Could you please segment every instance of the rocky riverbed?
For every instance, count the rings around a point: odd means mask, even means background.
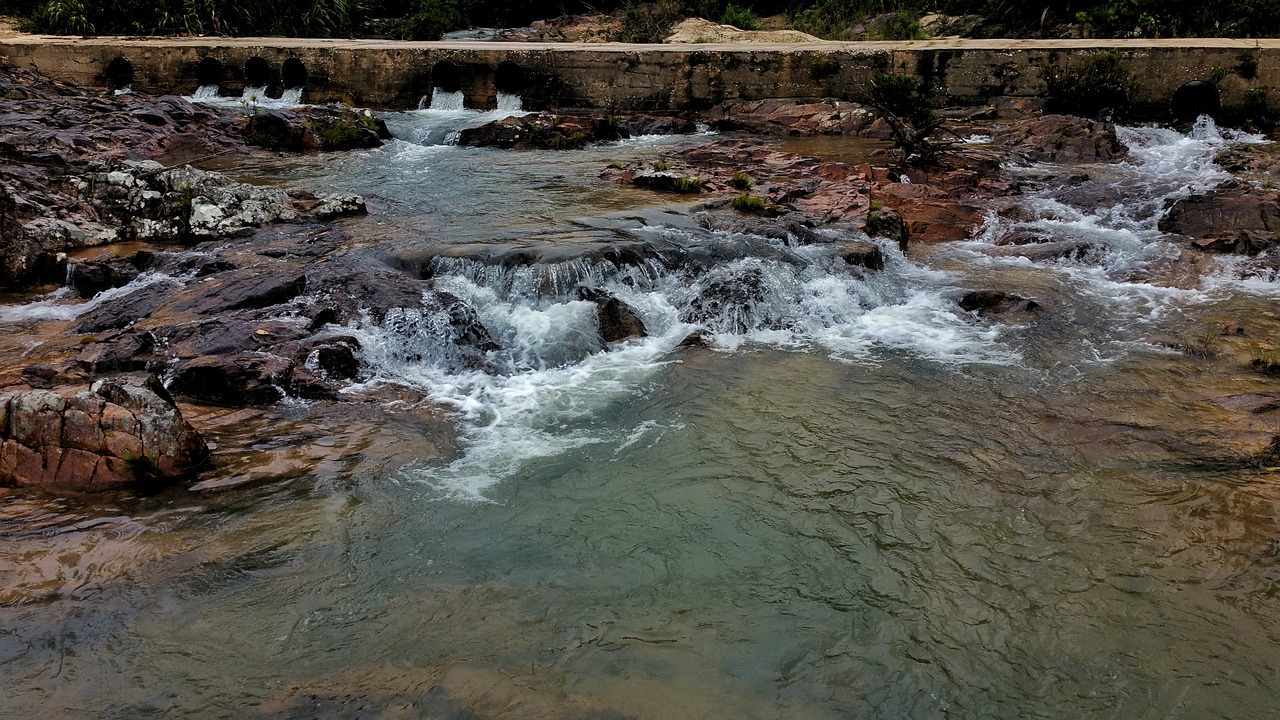
[[[765,289],[750,273],[714,281],[718,267],[750,255],[807,265],[806,245],[841,258],[851,273],[876,273],[886,264],[877,236],[910,254],[915,245],[967,241],[994,230],[993,216],[1017,223],[1028,219],[1020,197],[1063,182],[1083,184],[1091,167],[1125,160],[1129,152],[1111,124],[1038,113],[1034,105],[995,102],[986,115],[971,112],[949,125],[950,135],[975,139],[951,145],[938,166],[900,168],[886,150],[857,165],[779,150],[768,138],[771,134],[888,138],[888,128],[871,113],[850,103],[763,103],[715,108],[696,120],[753,139],[709,138],[658,162],[615,162],[600,171],[601,182],[649,189],[689,204],[689,222],[711,236],[653,238],[624,233],[583,243],[501,244],[415,243],[413,250],[368,240],[362,220],[337,220],[366,213],[363,197],[247,184],[184,163],[220,158],[221,167],[274,154],[375,146],[391,136],[383,122],[359,111],[327,108],[258,111],[199,106],[179,97],[98,96],[11,69],[3,79],[9,102],[0,120],[4,129],[5,281],[10,287],[57,281],[85,301],[59,333],[3,363],[10,393],[61,392],[124,374],[157,374],[179,400],[226,407],[269,407],[290,398],[326,403],[361,402],[370,375],[359,336],[349,328],[414,320],[435,327],[446,370],[496,372],[503,345],[468,302],[433,281],[445,261],[513,270],[606,262],[616,268],[660,267],[686,273],[699,289],[680,316],[692,326],[714,328],[727,312],[763,303]],[[1272,176],[1274,160],[1266,146],[1246,145],[1229,150],[1220,160],[1240,177],[1165,207],[1160,230],[1188,237],[1171,273],[1209,268],[1216,253],[1254,257],[1275,245],[1277,193],[1257,179]],[[696,133],[695,119],[584,117],[518,114],[458,133],[460,145],[566,150],[628,137]],[[1015,227],[992,239],[991,255],[1044,263],[1088,258],[1095,246]],[[599,306],[597,350],[646,331],[633,310],[584,273],[556,280],[581,285],[580,297]],[[986,318],[1037,319],[1045,309],[1033,299],[977,287],[958,307]],[[37,471],[5,471],[9,483],[90,487],[91,476],[59,470],[56,456]],[[781,240],[775,247],[715,241],[726,234]],[[1239,271],[1271,273],[1267,256]],[[46,455],[71,445],[49,436]],[[1036,173],[1010,170],[1034,162]],[[351,126],[350,135],[325,130]],[[410,403],[430,407],[424,395]]]

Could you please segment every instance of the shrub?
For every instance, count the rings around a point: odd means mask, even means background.
[[[944,120],[934,111],[932,100],[915,77],[906,75],[878,73],[874,79],[870,88],[863,96],[862,102],[884,119],[889,126],[900,162],[909,165],[927,165],[936,162],[938,152],[948,144],[929,139],[941,127]]]
[[[642,43],[659,43],[669,35],[672,27],[685,17],[679,0],[659,0],[655,2],[629,2],[624,8],[621,34],[623,42]]]
[[[456,0],[418,0],[411,15],[407,16],[395,32],[398,38],[406,40],[438,40],[443,33],[467,27],[470,23],[470,19]]]
[[[730,176],[729,183],[730,187],[740,190],[747,190],[752,186],[753,180],[751,176],[744,172],[737,172]]]
[[[668,170],[669,166],[668,162],[664,158],[656,161],[655,160],[652,164],[653,169],[658,172],[664,172]]]
[[[1129,98],[1138,86],[1128,70],[1121,66],[1121,58],[1118,52],[1113,50],[1093,57],[1082,65],[1072,66],[1046,61],[1039,64],[1038,69],[1044,85],[1045,112],[1064,113],[1095,118],[1107,112],[1122,109],[1128,104]]]
[[[751,7],[745,7],[730,3],[726,8],[720,23],[732,26],[742,30],[752,31],[761,29],[754,11]]]
[[[904,10],[896,12],[883,28],[874,34],[874,39],[887,40],[913,40],[925,38],[925,34],[916,16]]]
[[[743,213],[755,215],[764,215],[766,208],[766,201],[764,197],[747,193],[743,193],[734,199],[732,205],[733,209]]]

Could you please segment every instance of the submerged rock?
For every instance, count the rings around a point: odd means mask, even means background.
[[[143,378],[129,377],[98,381],[91,388],[69,387],[56,390],[19,389],[0,394],[0,485],[99,491],[140,484],[172,481],[190,475],[208,457],[208,449],[202,437],[183,419],[182,413],[154,375]]]
[[[977,313],[982,318],[997,318],[1007,322],[1030,322],[1039,318],[1043,308],[1035,301],[1001,291],[984,290],[969,292],[959,300],[959,306],[965,311]]]
[[[507,149],[547,149],[551,150],[578,149],[595,142],[612,141],[629,138],[630,134],[627,128],[606,118],[570,116],[547,113],[540,113],[522,116],[513,116],[475,128],[463,129],[458,136],[458,144],[463,146],[496,147]]]
[[[849,267],[860,267],[868,270],[879,271],[884,269],[884,258],[880,247],[874,243],[850,241],[831,245]]]

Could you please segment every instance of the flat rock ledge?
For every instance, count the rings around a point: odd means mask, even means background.
[[[89,387],[73,386],[51,390],[24,388],[0,392],[0,486],[41,488],[55,490],[96,491],[165,484],[190,475],[210,455],[205,441],[186,420],[157,377],[153,376],[125,377],[100,380]]]

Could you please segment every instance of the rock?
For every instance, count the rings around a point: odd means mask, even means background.
[[[960,299],[959,304],[962,309],[969,312],[976,312],[980,317],[990,318],[994,317],[1009,322],[1029,322],[1038,319],[1042,309],[1040,305],[1034,301],[1000,291],[988,291],[971,291]]]
[[[350,336],[335,336],[304,343],[300,350],[302,365],[309,371],[327,379],[352,380],[360,375],[360,363],[356,354],[361,346],[357,339]]]
[[[1094,245],[1084,241],[1059,241],[1025,245],[1014,245],[995,248],[991,251],[991,255],[1006,257],[1024,257],[1034,262],[1051,262],[1064,259],[1083,259],[1094,250]]]
[[[186,422],[176,404],[154,375],[143,378],[128,377],[97,381],[91,388],[69,387],[56,390],[18,390],[0,394],[0,480],[0,485],[100,491],[135,485],[172,481],[189,475],[208,458],[208,448],[199,434]]]
[[[662,41],[667,44],[717,43],[752,44],[791,43],[805,43],[820,42],[819,38],[796,30],[750,31],[740,29],[730,25],[723,25],[699,18],[689,18],[676,25],[672,30],[672,34]]]
[[[171,301],[176,288],[175,284],[167,282],[159,282],[138,289],[99,306],[80,316],[75,327],[76,332],[84,334],[98,333],[123,328],[143,318],[147,317]]]
[[[237,407],[249,405],[267,405],[278,401],[287,395],[295,365],[292,360],[265,353],[241,353],[233,356],[203,356],[184,362],[177,367],[170,389],[174,393],[210,404]]]
[[[155,348],[155,337],[149,332],[123,333],[105,341],[87,343],[73,360],[92,376],[120,372],[129,372],[146,369],[148,357]]]
[[[513,116],[475,128],[464,129],[459,133],[458,144],[462,146],[493,147],[508,149],[579,149],[591,143],[624,139],[631,136],[627,129],[606,118],[569,116],[546,113],[539,113],[522,116]]]
[[[1270,249],[1280,243],[1275,233],[1255,230],[1240,230],[1235,232],[1197,239],[1192,241],[1192,246],[1204,252],[1236,254],[1253,256]]]
[[[992,137],[991,144],[1021,153],[1026,158],[1033,161],[1080,162],[1111,161],[1125,157],[1128,151],[1116,134],[1114,125],[1067,115],[1046,115],[1041,117],[1017,122],[998,132]]]
[[[851,267],[859,267],[874,271],[884,270],[884,258],[879,246],[869,242],[843,242],[832,245],[833,249],[842,257],[847,265]]]
[[[595,302],[597,306],[597,314],[601,340],[606,344],[634,338],[647,336],[647,331],[643,322],[630,306],[603,291],[594,288],[580,287],[578,294],[580,300]]]
[[[691,134],[697,132],[697,125],[694,121],[687,118],[671,117],[662,117],[650,115],[635,115],[627,118],[623,121],[623,125],[631,136],[658,135],[674,135]]]
[[[330,195],[321,197],[311,209],[312,216],[320,220],[328,220],[334,218],[368,214],[365,199],[358,195],[341,194],[343,195]]]
[[[114,258],[95,258],[70,263],[69,281],[71,285],[82,298],[92,298],[104,290],[124,286],[138,277],[139,271],[129,260]]]
[[[1280,192],[1258,189],[1248,184],[1236,181],[1229,181],[1208,193],[1192,195],[1173,204],[1158,224],[1162,232],[1185,235],[1197,239],[1221,237],[1226,233],[1245,231],[1274,235],[1280,228]]]
[[[702,182],[700,178],[689,176],[681,173],[668,171],[642,170],[633,174],[632,183],[638,187],[654,190],[687,194],[695,194],[701,192]]]
[[[873,237],[884,237],[896,242],[903,253],[907,251],[910,235],[909,229],[901,214],[897,210],[883,208],[869,213],[863,226],[864,232]]]
[[[713,331],[741,334],[746,332],[754,323],[753,313],[764,301],[766,292],[764,274],[757,268],[748,268],[736,273],[710,274],[698,282],[698,293],[690,304],[681,314],[681,322],[706,324]]]
[[[207,315],[243,309],[258,309],[281,304],[296,298],[306,290],[308,277],[299,270],[284,270],[278,272],[262,274],[244,274],[232,278],[210,293],[182,304],[178,309],[194,309],[198,314]]]
[[[735,102],[719,106],[707,112],[704,116],[713,128],[724,132],[739,131],[769,135],[858,135],[868,130],[876,119],[874,114],[859,104],[836,100],[801,102],[783,99]]]

